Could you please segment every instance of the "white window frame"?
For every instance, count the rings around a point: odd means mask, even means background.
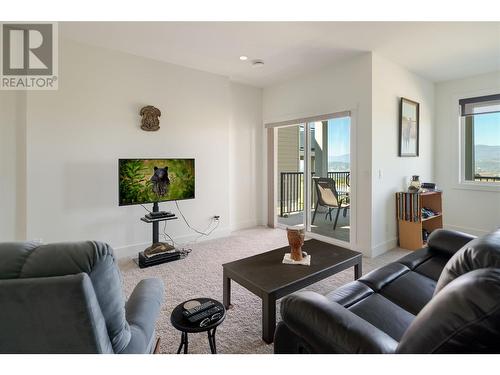
[[[453,128],[457,130],[457,135],[455,139],[457,139],[456,146],[454,153],[455,159],[458,163],[455,168],[456,174],[455,184],[454,188],[458,189],[469,190],[483,191],[500,192],[500,182],[491,182],[471,181],[465,179],[465,120],[461,115],[460,111],[459,100],[464,98],[484,96],[496,94],[500,93],[500,86],[499,88],[483,90],[472,92],[463,93],[453,97],[453,110],[451,111],[453,118],[453,122],[457,124],[457,126]]]

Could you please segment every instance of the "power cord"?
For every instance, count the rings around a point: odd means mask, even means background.
[[[179,206],[178,201],[175,201],[176,207],[188,228],[200,235],[194,239],[183,244],[176,242],[166,231],[167,221],[164,222],[163,233],[160,234],[166,242],[170,242],[173,246],[181,250],[182,255],[186,256],[193,250],[190,248],[188,246],[197,242],[200,238],[209,236],[212,233],[217,229],[220,223],[219,217],[215,216],[211,218],[211,221],[207,227],[204,231],[200,231],[190,225],[186,218],[182,212]],[[152,213],[148,208],[141,204],[140,204],[147,212]],[[212,228],[211,228],[215,222],[217,224]]]
[[[218,217],[213,217],[211,222],[207,228],[206,227],[205,232],[202,232],[192,227],[188,222],[181,210],[179,206],[178,201],[175,201],[176,206],[181,216],[188,227],[195,232],[201,235],[202,236],[208,236],[218,227],[219,223],[220,222]],[[208,232],[206,232],[211,226],[215,221],[217,223],[215,227],[213,228]]]

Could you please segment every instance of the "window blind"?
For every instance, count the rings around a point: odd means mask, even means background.
[[[461,99],[459,101],[461,115],[462,117],[475,115],[479,114],[494,113],[500,113],[500,94],[494,94],[496,95],[491,95],[471,98]]]

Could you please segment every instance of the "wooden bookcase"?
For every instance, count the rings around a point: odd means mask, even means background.
[[[442,192],[438,191],[428,191],[419,193],[396,193],[396,215],[398,223],[399,241],[399,246],[406,249],[413,250],[419,249],[426,245],[422,236],[422,230],[425,229],[430,233],[434,230],[443,227],[442,202]],[[437,213],[437,215],[422,219],[421,208],[428,208]]]

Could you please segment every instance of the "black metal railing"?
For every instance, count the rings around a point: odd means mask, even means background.
[[[477,174],[474,177],[475,182],[476,181],[485,182],[500,182],[500,177],[494,176],[482,176]]]
[[[279,189],[280,193],[279,198],[279,202],[280,216],[282,217],[287,214],[304,210],[304,172],[281,172]],[[350,171],[333,171],[327,173],[327,177],[331,178],[336,181],[336,187],[339,194],[344,195],[348,193],[350,182]],[[314,208],[316,201],[316,192],[312,181],[312,208]],[[315,174],[311,173],[311,179]]]

